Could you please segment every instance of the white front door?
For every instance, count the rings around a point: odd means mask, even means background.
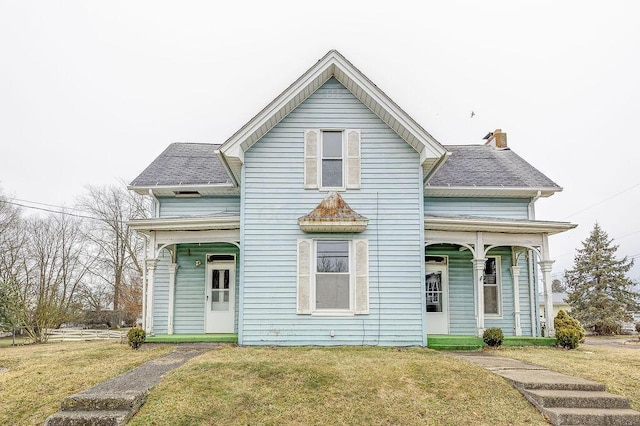
[[[427,334],[449,334],[448,304],[448,284],[447,267],[446,263],[426,263],[426,308]]]
[[[231,261],[215,261],[207,264],[205,299],[206,322],[205,327],[205,333],[234,333],[235,305],[235,262]]]

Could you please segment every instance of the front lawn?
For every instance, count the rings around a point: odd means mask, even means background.
[[[526,348],[501,348],[493,353],[497,355],[508,357],[544,366],[555,371],[604,383],[610,392],[624,396],[630,399],[632,408],[640,411],[640,347],[633,344],[626,346],[617,344],[611,345],[599,345],[581,345],[575,350],[567,350],[556,348],[530,347]],[[606,340],[603,338],[587,337],[587,339]],[[626,336],[621,341],[633,339],[633,337]]]
[[[42,424],[48,416],[58,411],[62,400],[66,397],[128,370],[147,361],[158,357],[172,350],[173,346],[144,346],[141,350],[133,351],[127,345],[111,341],[96,341],[92,342],[74,342],[39,344],[10,347],[0,347],[0,425],[19,425]]]
[[[546,425],[543,417],[514,389],[501,378],[447,354],[425,349],[414,348],[410,349],[358,347],[318,348],[314,347],[290,348],[224,346],[192,360],[184,366],[169,373],[151,392],[140,412],[131,421],[131,425],[169,424],[173,425],[226,424],[380,424],[497,425],[521,424]]]

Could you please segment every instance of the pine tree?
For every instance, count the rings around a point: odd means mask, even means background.
[[[589,237],[582,243],[583,247],[577,250],[574,260],[574,268],[565,272],[565,279],[568,295],[568,302],[572,308],[572,316],[579,320],[586,329],[591,329],[598,334],[612,334],[619,333],[622,321],[631,321],[630,311],[636,310],[640,299],[639,295],[633,291],[634,284],[626,275],[633,265],[633,260],[628,260],[626,256],[620,260],[616,260],[617,245],[613,245],[606,232],[596,223]]]

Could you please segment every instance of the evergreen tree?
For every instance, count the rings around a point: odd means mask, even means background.
[[[589,237],[582,243],[583,247],[577,250],[574,260],[574,266],[572,270],[565,271],[565,279],[568,295],[568,302],[572,308],[572,316],[579,320],[586,329],[591,329],[598,334],[612,334],[619,333],[622,321],[632,321],[629,312],[637,309],[639,295],[633,291],[634,284],[626,275],[633,265],[633,260],[628,260],[626,256],[619,261],[615,257],[618,245],[611,245],[612,241],[596,222]]]

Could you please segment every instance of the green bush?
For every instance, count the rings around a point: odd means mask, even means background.
[[[135,350],[139,349],[143,343],[145,339],[146,335],[145,331],[140,328],[133,328],[129,330],[127,335],[128,339],[128,343],[131,348]]]
[[[568,349],[574,349],[578,347],[580,339],[579,337],[579,333],[576,329],[566,328],[556,329],[556,345]]]
[[[503,331],[499,328],[487,328],[483,334],[483,339],[484,343],[491,347],[498,347],[503,344],[504,336]]]
[[[635,324],[635,328],[636,332],[640,333],[640,322],[636,323]]]
[[[577,348],[580,342],[584,341],[585,331],[579,321],[572,317],[563,310],[560,310],[554,320],[554,325],[556,332],[556,345],[564,348],[571,349]]]

